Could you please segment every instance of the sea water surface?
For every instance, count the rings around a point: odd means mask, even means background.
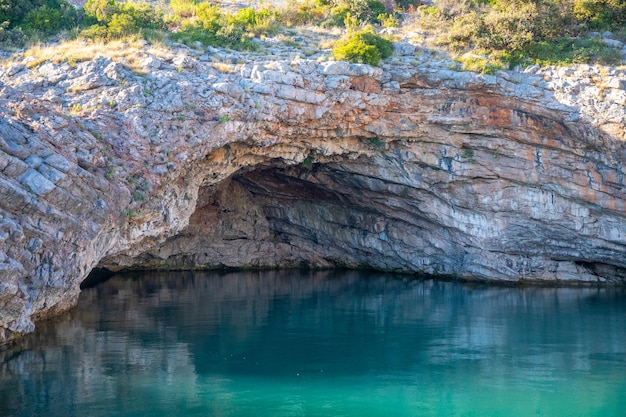
[[[309,416],[626,416],[626,290],[615,288],[523,288],[434,281],[372,273],[283,271],[273,272],[203,273],[140,273],[120,275],[100,285],[84,290],[75,309],[53,321],[38,324],[36,333],[0,354],[0,416],[248,416],[252,417]]]

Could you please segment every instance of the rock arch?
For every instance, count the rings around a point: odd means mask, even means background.
[[[3,199],[0,203],[1,341],[33,329],[32,320],[67,309],[75,303],[81,282],[95,266],[111,268],[314,267],[347,266],[481,280],[625,283],[626,220],[624,214],[623,125],[613,113],[599,114],[560,97],[566,83],[546,82],[540,76],[503,72],[495,76],[452,71],[444,63],[378,68],[344,63],[266,62],[243,65],[238,73],[220,73],[199,63],[183,72],[167,67],[146,77],[131,73],[106,57],[65,69],[67,77],[57,77],[67,63],[38,72],[41,83],[29,84],[34,70],[9,71],[2,76],[5,118],[0,125],[0,183]],[[101,107],[102,97],[115,97],[116,107]],[[85,91],[77,87],[87,79],[91,80]]]

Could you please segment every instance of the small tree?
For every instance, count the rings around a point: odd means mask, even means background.
[[[333,51],[333,56],[338,60],[343,60],[358,63],[363,63],[375,66],[379,65],[381,59],[385,59],[392,55],[392,42],[378,35],[370,25],[364,29],[359,31],[349,31],[347,35],[338,40]]]

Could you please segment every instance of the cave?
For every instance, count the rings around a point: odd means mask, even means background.
[[[433,150],[423,145],[419,150],[408,148],[406,143],[393,141],[373,146],[370,140],[357,140],[365,151],[357,156],[328,158],[308,156],[297,164],[273,157],[231,169],[232,173],[223,180],[207,173],[198,188],[193,210],[186,227],[175,234],[131,253],[114,254],[101,260],[98,267],[110,270],[204,270],[208,269],[335,268],[368,269],[391,272],[429,275],[451,279],[516,282],[622,282],[624,266],[613,263],[615,249],[598,237],[581,242],[576,230],[577,224],[600,214],[540,184],[511,183],[503,172],[477,161],[493,157],[490,149],[467,145]],[[538,202],[548,214],[559,211],[560,222],[550,221],[557,213],[541,218],[535,217]],[[521,159],[514,149],[497,156],[502,159]],[[230,157],[226,165],[236,166],[237,158]],[[438,152],[438,160],[429,159],[427,154]],[[486,174],[476,175],[476,170],[485,170]],[[252,152],[248,149],[235,154]]]
[[[221,268],[361,268],[466,280],[525,283],[624,284],[626,265],[624,146],[622,83],[608,73],[603,107],[594,106],[587,95],[571,96],[566,74],[552,69],[545,73],[500,72],[489,75],[450,70],[446,64],[427,59],[420,64],[377,68],[356,64],[299,60],[278,63],[262,58],[244,65],[236,73],[222,73],[200,61],[183,73],[167,66],[157,78],[133,76],[108,58],[78,64],[68,82],[81,82],[83,75],[105,71],[104,83],[85,93],[66,89],[62,99],[94,110],[87,115],[67,117],[66,108],[46,104],[49,80],[42,79],[28,96],[8,88],[5,93],[19,109],[0,124],[0,183],[6,196],[0,209],[0,269],[3,279],[0,297],[6,312],[0,323],[7,336],[34,330],[33,321],[70,309],[77,301],[81,284],[92,270],[199,270]],[[102,106],[97,97],[116,91],[117,107]],[[602,77],[591,69],[581,69],[581,77]],[[127,92],[152,91],[149,96]]]
[[[398,272],[413,272],[418,265],[424,272],[447,275],[459,272],[458,264],[463,255],[457,244],[463,237],[450,239],[450,230],[440,227],[421,207],[428,208],[427,202],[438,198],[427,191],[397,182],[379,179],[362,172],[363,162],[345,165],[337,163],[287,166],[279,161],[242,170],[220,183],[200,188],[195,210],[186,228],[160,245],[126,262],[129,268],[152,269],[256,268],[291,267],[326,268],[344,267],[353,268],[369,268]],[[118,267],[105,259],[102,265],[114,268]]]

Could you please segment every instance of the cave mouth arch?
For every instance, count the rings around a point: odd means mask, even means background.
[[[139,250],[105,257],[97,266],[109,270],[174,270],[308,268],[314,269],[347,268],[418,274],[463,280],[558,283],[625,283],[626,266],[610,262],[603,252],[594,253],[594,248],[606,245],[603,240],[595,237],[580,243],[579,231],[575,230],[576,222],[588,221],[590,211],[577,201],[531,183],[514,182],[492,170],[479,176],[471,170],[486,170],[476,161],[485,157],[480,149],[473,151],[470,161],[462,148],[439,150],[440,160],[432,159],[433,153],[387,144],[386,148],[327,158],[302,158],[300,162],[273,157],[242,164],[236,159],[247,153],[246,149],[224,150],[220,164],[233,168],[225,179],[207,178],[199,187],[188,225],[173,235]],[[550,220],[554,209],[580,217],[569,223],[548,221],[537,214],[538,204],[546,204],[546,218]]]
[[[433,201],[430,191],[409,186],[410,177],[387,180],[372,172],[372,166],[382,167],[385,159],[381,154],[372,158],[363,156],[345,161],[289,165],[278,159],[241,169],[221,182],[200,187],[195,209],[186,228],[160,244],[135,257],[119,255],[103,259],[98,266],[109,270],[132,269],[164,269],[183,270],[225,268],[274,268],[278,267],[335,268],[363,268],[399,272],[451,275],[455,274],[454,243],[448,236],[431,236],[449,232],[440,228],[420,210],[420,201]]]

